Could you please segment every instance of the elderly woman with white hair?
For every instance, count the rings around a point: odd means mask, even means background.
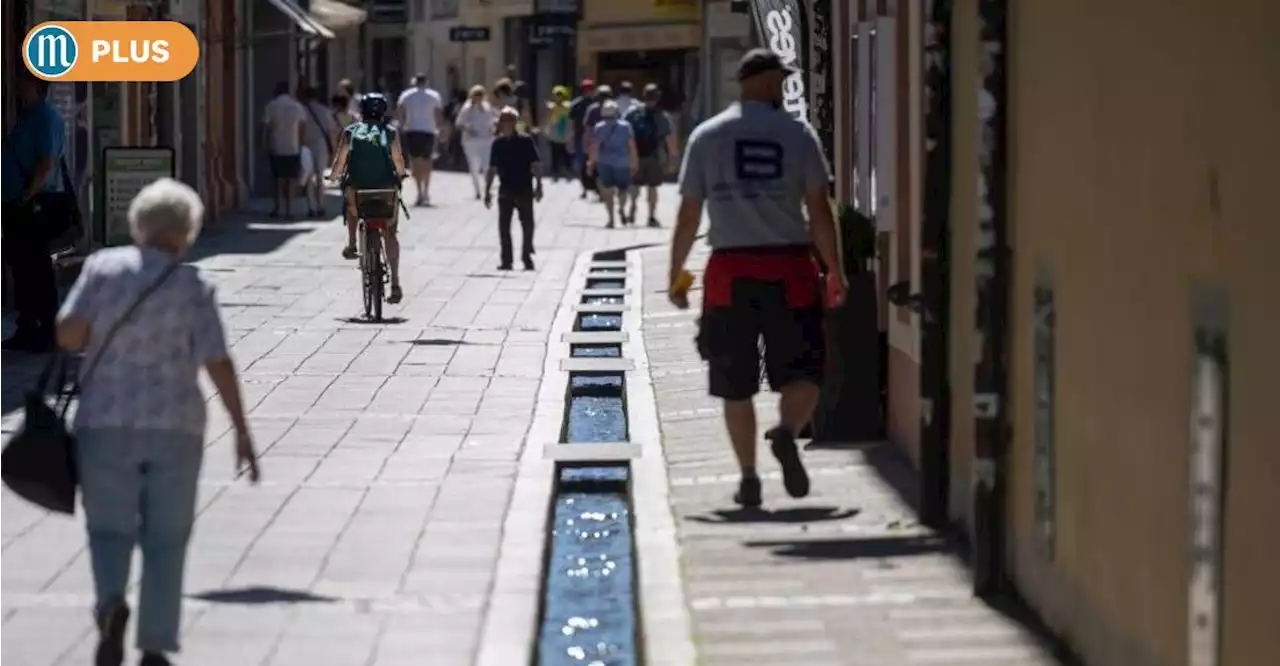
[[[169,665],[166,653],[177,651],[186,550],[195,515],[197,482],[202,461],[206,419],[205,400],[198,382],[199,368],[205,368],[235,428],[235,464],[255,483],[258,478],[257,462],[243,407],[236,371],[229,355],[213,286],[203,279],[196,268],[182,263],[182,257],[200,230],[204,207],[196,191],[177,181],[165,178],[143,188],[129,206],[128,220],[135,245],[99,251],[88,258],[58,317],[57,339],[63,349],[86,354],[80,371],[81,390],[74,426],[78,442],[77,458],[97,600],[95,613],[100,633],[95,666],[114,666],[123,663],[125,630],[130,613],[125,598],[133,549],[139,546],[143,557],[136,642],[143,666]]]
[[[634,223],[634,219],[629,219],[624,212],[624,204],[639,164],[633,129],[626,120],[621,119],[618,104],[612,100],[605,100],[601,106],[601,120],[594,127],[588,147],[588,170],[595,173],[602,201],[608,212],[607,228],[615,227],[614,201],[616,195],[618,216],[623,225]]]

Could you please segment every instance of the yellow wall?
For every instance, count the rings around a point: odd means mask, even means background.
[[[618,51],[642,51],[696,49],[700,47],[700,36],[698,3],[667,0],[584,0],[578,40],[578,59],[581,67],[585,68],[590,76],[598,76],[596,53]]]
[[[699,14],[699,0],[583,0],[583,22],[592,25],[645,22],[678,21],[697,21]]]
[[[1224,666],[1280,664],[1280,578],[1273,559],[1280,542],[1275,513],[1280,504],[1280,443],[1271,416],[1280,368],[1280,260],[1280,220],[1276,199],[1280,170],[1280,4],[1272,0],[1081,0],[1011,4],[1009,208],[1015,261],[1010,323],[1012,445],[1010,544],[1015,576],[1024,596],[1095,666],[1187,665],[1190,417],[1193,283],[1218,281],[1229,293],[1230,419],[1226,529]],[[1057,548],[1051,559],[1038,547],[1032,524],[1033,379],[1032,374],[1032,288],[1040,270],[1054,274],[1057,320],[1056,364]],[[971,308],[953,299],[952,370],[964,362]],[[972,417],[963,387],[953,395],[956,421]],[[957,168],[956,208],[973,210],[966,202],[965,168]],[[970,434],[956,424],[953,445],[967,447]],[[959,261],[952,295],[967,288]],[[955,221],[972,233],[973,218],[963,213]],[[956,142],[967,153],[977,144],[972,136]],[[957,127],[978,128],[957,115]]]

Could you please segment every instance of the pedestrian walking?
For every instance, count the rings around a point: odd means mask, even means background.
[[[347,111],[350,116],[357,119],[360,117],[360,102],[362,95],[356,91],[355,87],[351,79],[347,78],[343,78],[338,82],[337,87],[340,95],[344,96],[347,100]]]
[[[569,143],[572,136],[571,121],[569,116],[570,108],[570,92],[568,87],[559,84],[552,89],[552,98],[546,103],[547,116],[544,134],[550,147],[550,175],[557,180],[572,173]]]
[[[633,86],[631,82],[623,80],[618,86],[616,93],[616,101],[618,105],[620,117],[626,117],[637,104],[633,94]]]
[[[511,234],[512,213],[518,215],[522,230],[522,258],[525,271],[534,270],[534,202],[542,199],[543,191],[540,173],[540,158],[536,143],[531,136],[517,129],[520,113],[512,107],[505,107],[499,113],[498,138],[493,142],[484,198],[486,208],[492,207],[492,188],[495,177],[500,181],[498,204],[500,251],[501,256],[499,270],[511,270],[513,266],[513,246]]]
[[[634,222],[637,212],[637,202],[642,188],[646,191],[648,208],[648,227],[660,227],[656,213],[660,187],[668,173],[674,173],[677,168],[678,151],[673,123],[668,115],[658,105],[661,98],[661,91],[656,84],[647,84],[643,92],[643,104],[635,107],[624,118],[633,130],[639,162],[635,180],[629,194],[629,216]]]
[[[751,399],[759,390],[760,338],[764,338],[764,360],[771,389],[781,394],[779,423],[765,434],[782,469],[784,486],[791,497],[806,497],[810,483],[794,439],[810,420],[817,402],[824,369],[823,300],[830,307],[843,300],[846,287],[837,257],[835,227],[828,198],[829,168],[814,130],[782,109],[784,80],[796,71],[769,49],[753,49],[743,56],[737,71],[742,100],[695,128],[687,144],[680,179],[681,202],[671,247],[669,297],[678,308],[688,308],[688,280],[684,267],[697,233],[705,203],[710,223],[708,242],[713,251],[704,273],[703,305],[697,342],[700,354],[708,362],[710,394],[723,400],[725,422],[742,474],[734,501],[746,508],[762,504],[761,482],[756,469],[756,416]],[[815,248],[829,271],[824,280],[812,255]]]
[[[340,130],[344,129],[358,121],[358,116],[351,113],[348,98],[342,94],[336,94],[330,98],[331,112]]]
[[[570,103],[569,117],[571,122],[574,168],[582,186],[581,199],[586,199],[589,192],[596,192],[596,185],[592,176],[586,169],[587,158],[585,117],[588,109],[595,100],[595,81],[590,78],[586,78],[581,81],[581,94]]]
[[[286,219],[292,217],[292,203],[301,173],[301,149],[303,145],[307,112],[299,101],[289,94],[288,82],[278,82],[275,89],[275,97],[264,107],[262,133],[262,144],[268,153],[270,166],[275,183],[274,194],[274,205],[269,217],[276,218],[283,214]]]
[[[306,112],[305,123],[305,147],[311,154],[311,169],[304,172],[302,185],[304,190],[304,197],[308,204],[308,216],[315,218],[323,216],[323,193],[324,171],[332,161],[332,157],[341,129],[335,116],[317,99],[315,88],[303,84],[298,91],[298,100]]]
[[[443,100],[437,91],[428,87],[426,74],[419,73],[413,78],[412,86],[400,95],[396,114],[399,125],[398,129],[404,141],[403,152],[410,160],[410,168],[418,190],[416,205],[421,206],[430,204],[429,187],[437,141],[444,117]]]
[[[638,169],[638,158],[632,128],[626,121],[619,119],[619,111],[615,100],[606,100],[601,107],[601,121],[596,124],[592,132],[593,141],[589,146],[588,168],[594,172],[598,181],[601,199],[607,210],[608,217],[607,228],[615,228],[614,202],[617,201],[617,215],[623,225],[634,224],[634,217],[628,218],[624,208],[633,177]]]
[[[142,563],[136,642],[143,654],[140,666],[164,666],[170,663],[165,654],[178,651],[186,551],[195,515],[198,478],[204,451],[206,403],[197,374],[204,368],[235,428],[235,467],[254,483],[260,478],[257,461],[214,290],[196,268],[180,262],[199,232],[204,210],[198,195],[188,186],[166,177],[143,188],[131,203],[126,217],[136,245],[102,250],[88,257],[58,316],[57,343],[70,352],[85,352],[86,362],[81,364],[81,391],[75,417],[77,460],[96,597],[95,616],[99,633],[95,666],[119,666],[124,659],[124,639],[130,610],[125,600],[134,548],[141,547]]]
[[[477,201],[482,197],[481,180],[489,170],[489,160],[494,138],[495,127],[498,120],[498,112],[486,99],[486,92],[483,86],[477,85],[470,90],[468,100],[459,111],[455,122],[459,130],[468,171],[471,177]]]
[[[17,83],[17,101],[20,106],[16,121],[3,144],[3,257],[11,272],[17,320],[16,333],[3,341],[3,350],[42,353],[54,349],[54,328],[58,297],[50,243],[70,226],[78,212],[63,156],[66,140],[64,120],[46,98],[50,84],[22,70]]]
[[[501,109],[509,107],[515,110],[519,117],[516,128],[516,132],[529,133],[534,126],[530,118],[527,101],[517,91],[517,85],[512,78],[503,78],[494,83],[491,93],[491,102],[496,108]],[[508,71],[514,71],[513,66],[509,66]]]

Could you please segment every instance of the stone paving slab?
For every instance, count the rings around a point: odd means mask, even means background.
[[[433,184],[435,207],[414,209],[402,227],[405,302],[383,308],[389,322],[375,326],[360,322],[360,283],[355,264],[339,258],[344,232],[337,220],[278,222],[249,218],[219,226],[202,237],[191,257],[217,286],[229,342],[243,375],[246,407],[262,457],[264,483],[251,488],[232,477],[229,421],[218,405],[211,405],[198,515],[188,565],[182,664],[227,666],[471,664],[476,658],[511,505],[545,506],[548,499],[517,484],[547,365],[547,344],[575,263],[585,250],[664,242],[670,232],[645,228],[605,229],[603,209],[578,199],[576,186],[550,183],[538,208],[536,272],[499,272],[495,214],[471,199],[464,175],[440,173]],[[92,593],[82,521],[46,515],[5,491],[0,502],[3,538],[3,658],[20,666],[89,663],[94,643],[89,611]],[[13,401],[40,361],[5,353],[3,430],[8,437],[21,422]],[[516,567],[501,594],[535,595],[541,570]],[[521,535],[521,548],[540,553],[541,534]],[[552,474],[540,451],[531,468]],[[663,209],[674,210],[674,196],[665,188]]]
[[[739,476],[716,401],[706,395],[706,373],[694,346],[697,312],[676,311],[659,288],[645,288],[643,339],[657,406],[668,477],[668,502],[675,519],[685,596],[691,615],[699,665],[893,666],[911,664],[1039,665],[1057,663],[1026,628],[971,596],[969,575],[954,544],[919,525],[904,498],[914,495],[915,474],[888,444],[806,450],[803,454],[813,480],[811,496],[798,501],[785,496],[776,462],[762,445],[759,462],[765,495],[764,511],[743,512],[731,503]],[[666,248],[642,251],[645,284],[663,285],[668,271]],[[761,431],[777,422],[777,397],[764,393],[755,401]],[[697,275],[707,259],[707,250],[700,242],[689,265]]]

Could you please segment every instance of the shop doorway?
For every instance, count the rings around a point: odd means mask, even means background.
[[[404,68],[406,61],[407,50],[405,37],[376,37],[372,42],[372,69],[374,89],[380,91],[394,99],[404,90],[406,82],[404,74]]]
[[[690,74],[685,65],[690,49],[670,50],[611,52],[599,53],[597,63],[598,83],[616,86],[623,81],[631,81],[637,97],[646,84],[655,83],[663,90],[663,96],[660,105],[670,113],[683,115],[687,111],[688,97],[685,92]]]

